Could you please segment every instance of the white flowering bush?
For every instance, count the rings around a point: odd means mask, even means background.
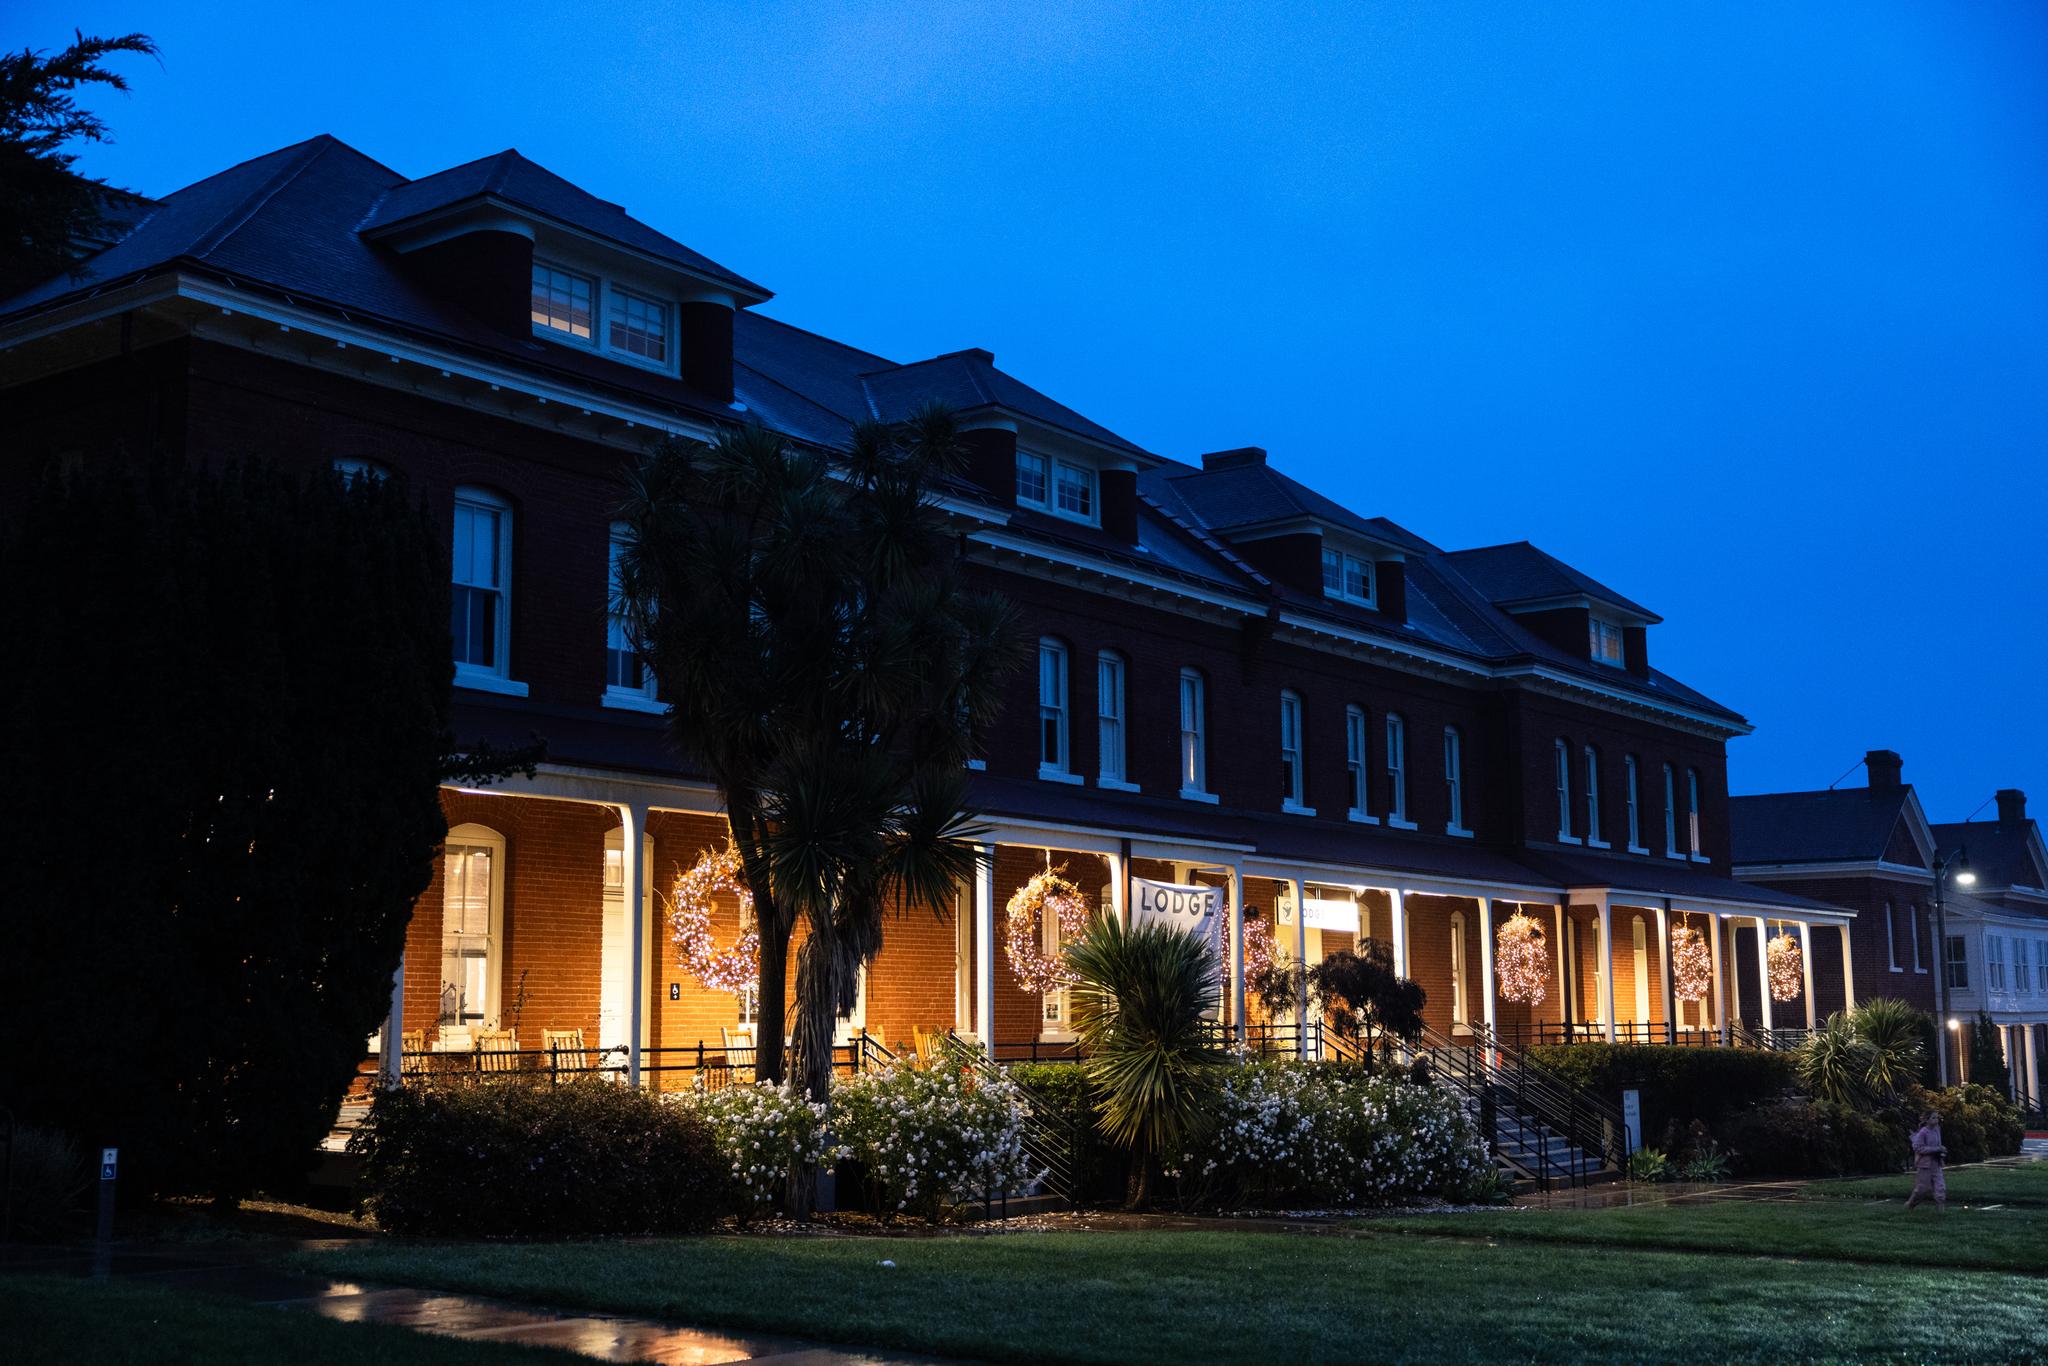
[[[1022,1142],[1023,1106],[1017,1090],[1005,1077],[984,1075],[952,1064],[919,1065],[912,1059],[900,1059],[886,1067],[835,1084],[831,1124],[843,1154],[862,1164],[885,1214],[906,1213],[936,1220],[982,1194],[1017,1188],[1033,1174]]]
[[[1358,1068],[1266,1062],[1235,1067],[1226,1072],[1214,1124],[1169,1167],[1185,1203],[1229,1206],[1303,1204],[1358,1207],[1432,1198],[1461,1199],[1483,1187],[1493,1166],[1472,1122],[1453,1096],[1403,1077],[1371,1075]]]
[[[676,1093],[671,1099],[694,1110],[709,1127],[720,1154],[726,1159],[730,1186],[729,1202],[742,1223],[777,1206],[790,1170],[824,1161],[828,1157],[824,1106],[806,1100],[792,1088],[764,1081],[755,1085]]]

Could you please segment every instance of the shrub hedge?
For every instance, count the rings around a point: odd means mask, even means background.
[[[650,1094],[590,1078],[557,1086],[499,1083],[383,1091],[349,1147],[363,1159],[363,1204],[387,1232],[452,1237],[557,1238],[691,1232],[706,1228],[718,1215],[727,1184],[727,1160],[719,1153],[708,1125],[687,1107],[664,1103]]]
[[[1940,1091],[1915,1090],[1900,1121],[1910,1127],[1917,1124],[1918,1114],[1931,1108],[1941,1115],[1941,1127],[1949,1165],[1983,1160],[1988,1157],[2016,1155],[2026,1134],[2021,1116],[2004,1094],[1989,1087],[1973,1083]]]
[[[1717,1128],[1725,1143],[1734,1172],[1749,1177],[1813,1177],[1894,1172],[1903,1168],[1909,1152],[1905,1129],[1895,1115],[1865,1112],[1846,1105],[1794,1096],[1765,1102],[1727,1120]]]
[[[1527,1053],[1532,1062],[1616,1105],[1624,1088],[1640,1090],[1644,1143],[1655,1144],[1673,1128],[1685,1129],[1697,1121],[1717,1131],[1730,1116],[1785,1094],[1796,1082],[1796,1064],[1792,1054],[1749,1049],[1631,1044],[1580,1043],[1531,1047]]]

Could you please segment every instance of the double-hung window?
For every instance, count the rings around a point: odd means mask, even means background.
[[[1985,953],[1987,968],[1987,984],[1990,991],[2003,992],[2007,985],[2006,960],[2006,940],[2000,936],[1986,935],[1985,940]]]
[[[1665,853],[1667,857],[1680,858],[1685,856],[1678,846],[1675,771],[1671,764],[1667,763],[1662,766],[1663,785]]]
[[[1893,972],[1903,972],[1896,947],[1894,905],[1887,900],[1884,904],[1884,914],[1888,963],[1889,970]]]
[[[451,557],[451,629],[457,685],[525,695],[524,685],[510,682],[512,508],[503,498],[479,488],[465,487],[456,490]]]
[[[1345,732],[1347,776],[1349,792],[1349,818],[1355,821],[1378,823],[1369,813],[1368,725],[1366,711],[1358,705],[1349,705],[1346,710]]]
[[[1589,744],[1583,750],[1586,811],[1587,815],[1586,842],[1589,847],[1602,848],[1610,847],[1604,839],[1600,800],[1600,779],[1598,750]]]
[[[1280,700],[1280,760],[1283,810],[1299,813],[1306,813],[1303,744],[1303,703],[1299,695],[1291,691],[1283,691]]]
[[[1098,734],[1098,784],[1104,788],[1128,789],[1125,722],[1125,667],[1122,656],[1105,650],[1098,655],[1097,692]]]
[[[1570,748],[1566,740],[1559,738],[1554,741],[1554,773],[1557,807],[1557,839],[1563,843],[1579,843],[1574,833],[1571,793],[1571,757]]]
[[[1074,519],[1093,523],[1096,519],[1096,472],[1088,466],[1061,460],[1055,462],[1055,492],[1054,511]]]
[[[608,341],[611,349],[624,356],[662,367],[667,365],[669,350],[669,310],[665,304],[638,295],[614,285],[609,290],[609,320]]]
[[[1326,545],[1321,552],[1323,588],[1326,596],[1369,606],[1374,604],[1374,578],[1372,561]]]
[[[1180,750],[1179,759],[1181,795],[1195,800],[1216,801],[1215,797],[1207,791],[1206,778],[1205,689],[1203,675],[1194,669],[1182,669],[1179,678]]]
[[[1464,814],[1462,771],[1462,736],[1455,726],[1447,726],[1444,731],[1444,766],[1448,817],[1446,829],[1448,834],[1468,836],[1472,833],[1465,823]]]
[[[1625,755],[1626,806],[1628,841],[1628,850],[1632,853],[1646,853],[1641,837],[1639,782],[1639,764],[1635,754]]]
[[[451,829],[444,844],[441,983],[437,1020],[443,1027],[489,1028],[497,1019],[502,910],[503,838],[485,826],[466,824]]]
[[[1062,643],[1046,637],[1039,643],[1039,704],[1041,747],[1039,769],[1040,776],[1067,779],[1069,772],[1068,651]]]
[[[536,261],[532,267],[531,320],[534,333],[588,345],[593,342],[596,286],[592,278]]]
[[[1693,861],[1705,861],[1702,841],[1699,774],[1696,769],[1687,769],[1687,823],[1689,854]]]
[[[1407,829],[1416,828],[1408,818],[1406,773],[1405,722],[1399,714],[1390,713],[1386,716],[1385,747],[1386,751],[1385,760],[1390,790],[1387,822],[1389,826]]]
[[[1042,507],[1048,502],[1048,462],[1045,456],[1019,451],[1016,457],[1016,499],[1018,503]]]
[[[630,613],[622,591],[622,561],[631,544],[631,531],[624,523],[612,526],[609,548],[609,567],[605,705],[636,710],[660,710],[653,673],[634,639]]]
[[[1945,959],[1947,986],[1952,990],[1967,990],[1969,986],[1968,962],[1965,936],[1950,934],[1947,938]]]
[[[2033,973],[2029,953],[2029,941],[2022,939],[2013,939],[2013,964],[2014,988],[2017,993],[2031,995],[2033,987]]]
[[[1596,616],[1590,620],[1590,655],[1593,661],[1615,667],[1623,667],[1625,663],[1625,650],[1623,629],[1617,624]]]

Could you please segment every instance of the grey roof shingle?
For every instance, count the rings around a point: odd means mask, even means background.
[[[1223,533],[1302,518],[1349,530],[1374,541],[1423,554],[1434,550],[1434,546],[1384,518],[1365,518],[1262,462],[1207,469],[1179,466],[1165,472],[1178,493],[1207,526]]]
[[[1733,862],[1738,865],[1876,861],[1883,857],[1903,813],[1910,787],[1886,789],[1855,788],[1731,797],[1730,816]]]
[[[1656,622],[1661,617],[1524,540],[1520,542],[1449,552],[1445,556],[1490,602],[1502,606],[1582,595]]]
[[[2036,863],[2033,848],[2037,823],[2030,818],[2012,824],[1993,820],[1939,824],[1932,826],[1938,847],[1943,853],[1965,848],[1979,888],[1986,893],[2014,886],[2041,889],[2048,880]]]
[[[1151,459],[1148,452],[994,366],[992,353],[971,348],[916,362],[876,369],[860,376],[870,414],[877,419],[890,422],[905,420],[926,403],[937,402],[960,412],[998,406],[1086,439]]]

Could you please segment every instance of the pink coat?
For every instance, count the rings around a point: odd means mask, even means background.
[[[1914,1131],[1911,1137],[1911,1147],[1917,1165],[1928,1165],[1938,1162],[1945,1149],[1939,1124],[1935,1123],[1925,1125]]]

